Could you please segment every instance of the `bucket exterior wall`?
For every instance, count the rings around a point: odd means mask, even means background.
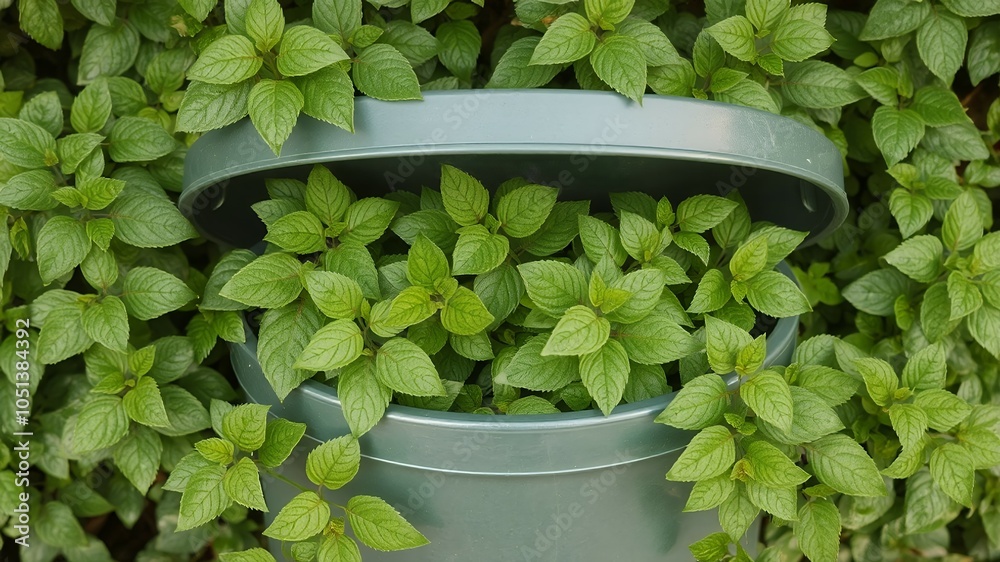
[[[676,394],[620,406],[606,418],[598,410],[543,416],[490,416],[422,410],[391,405],[384,419],[361,439],[363,458],[358,476],[346,488],[325,494],[326,500],[342,505],[357,494],[380,496],[396,508],[432,542],[417,549],[391,553],[376,552],[361,546],[365,562],[604,562],[608,561],[649,562],[693,560],[687,545],[719,529],[716,511],[681,513],[692,485],[667,481],[664,476],[694,434],[652,422]],[[308,424],[307,435],[280,472],[286,477],[312,488],[305,476],[305,456],[317,443],[350,433],[334,388],[308,380],[280,404],[263,375],[256,356],[256,338],[249,332],[246,344],[231,344],[233,366],[250,402],[270,404],[272,414]],[[768,337],[767,365],[788,365],[795,349],[798,318],[780,319]],[[267,523],[299,491],[285,483],[265,476],[262,486],[271,512],[264,515]],[[744,540],[746,548],[754,549],[756,523]],[[272,540],[271,551],[282,561],[282,543]],[[791,277],[791,271],[782,263],[778,269]],[[283,559],[291,560],[286,548]]]

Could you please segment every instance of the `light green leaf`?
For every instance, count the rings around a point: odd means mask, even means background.
[[[279,308],[295,300],[299,295],[302,289],[299,273],[302,264],[294,257],[285,253],[272,253],[257,258],[234,274],[219,292],[220,296],[251,306],[266,308]]]
[[[248,101],[248,111],[254,126],[271,149],[276,155],[280,154],[281,148],[290,135],[300,112],[304,105],[304,99],[302,94],[291,81],[264,79],[254,85],[249,94]]]
[[[402,517],[395,509],[384,501],[376,497],[359,495],[349,499],[346,509],[351,527],[356,537],[371,548],[382,551],[395,551],[418,547],[427,544],[428,540]]]
[[[754,43],[754,32],[752,24],[746,17],[737,15],[728,18],[705,29],[722,47],[728,53],[743,61],[753,62],[757,56],[757,50]]]
[[[620,35],[610,35],[597,44],[590,56],[590,61],[594,71],[601,80],[623,95],[640,103],[645,90],[647,78],[645,56],[638,41],[632,37]]]
[[[129,245],[144,248],[156,248],[173,246],[185,240],[195,238],[198,234],[194,228],[180,213],[172,202],[167,199],[148,194],[133,191],[124,193],[107,207],[106,213],[114,224],[114,236]]]
[[[447,299],[444,306],[441,310],[441,322],[445,329],[454,334],[466,336],[474,335],[482,331],[494,321],[494,317],[487,309],[477,294],[468,288],[459,286],[454,295]]]
[[[691,303],[687,310],[692,313],[704,313],[716,311],[724,306],[731,298],[730,286],[726,281],[723,272],[714,268],[706,271],[699,282]]]
[[[926,414],[928,426],[936,430],[945,432],[950,430],[967,418],[972,410],[971,406],[956,395],[942,389],[930,389],[918,393],[913,403]]]
[[[909,287],[909,280],[902,274],[897,271],[888,269],[880,269],[866,274],[850,284],[842,291],[842,295],[856,308],[864,312],[880,316],[890,316],[894,314],[894,303],[897,297],[906,292]]]
[[[267,422],[265,433],[265,439],[258,452],[259,458],[262,465],[271,468],[279,466],[288,458],[305,433],[306,425],[302,423],[293,422],[280,418],[275,418]],[[340,393],[340,399],[344,401],[344,396]]]
[[[125,276],[122,295],[122,299],[130,315],[141,320],[147,320],[161,316],[185,305],[196,297],[195,293],[181,280],[162,270],[150,267],[137,267],[130,270]]]
[[[466,20],[445,22],[438,26],[436,32],[440,47],[438,54],[438,58],[442,65],[459,78],[463,80],[470,80],[477,64],[482,45],[480,33],[472,21]]]
[[[664,315],[654,313],[635,323],[622,326],[616,332],[612,332],[611,336],[624,346],[631,360],[641,364],[650,365],[668,363],[685,357],[697,351],[701,344],[679,325]]]
[[[409,62],[398,50],[388,44],[375,44],[363,50],[354,63],[353,68],[354,83],[361,92],[375,99],[388,100],[400,100],[421,99],[418,80]]]
[[[592,51],[597,41],[597,37],[591,28],[591,24],[581,15],[574,13],[568,13],[561,16],[550,25],[535,49],[529,64],[536,65],[541,64],[548,65],[569,63],[582,58]]]
[[[263,532],[265,536],[283,541],[302,541],[310,538],[320,533],[330,520],[330,507],[316,492],[307,491],[299,494],[290,500],[279,512],[271,523]]]
[[[354,31],[362,25],[362,5],[361,0],[319,0],[313,3],[312,11],[313,21],[316,26],[327,33],[336,34],[343,38],[349,38]]]
[[[542,226],[554,207],[558,193],[557,189],[541,185],[529,184],[504,194],[497,203],[497,216],[505,232],[510,236],[516,238],[525,238],[535,233]]]
[[[947,495],[959,503],[967,507],[972,507],[975,476],[974,462],[970,454],[961,446],[955,443],[947,443],[932,451],[930,458],[930,469],[933,479]]]
[[[881,406],[888,406],[893,400],[893,396],[899,385],[899,380],[891,365],[881,359],[871,358],[861,358],[854,361],[854,366],[862,376],[869,394],[874,401]]]
[[[231,504],[232,500],[225,491],[223,481],[226,471],[225,467],[218,465],[212,465],[200,469],[191,476],[182,494],[177,522],[177,532],[194,528],[209,522],[217,517]]]
[[[18,2],[19,19],[18,24],[23,31],[40,44],[52,50],[58,50],[63,43],[64,25],[63,20],[56,0],[23,0]],[[13,39],[10,39],[12,46],[17,46]]]
[[[805,503],[798,511],[798,521],[794,526],[794,532],[800,548],[812,562],[837,562],[840,549],[841,520],[839,511],[834,503],[828,499],[815,499]]]
[[[87,235],[85,225],[78,220],[67,216],[55,216],[47,221],[38,232],[37,245],[37,260],[38,270],[42,280],[46,284],[73,271],[76,266],[80,264],[87,255],[91,247],[91,241]]]
[[[499,267],[507,258],[510,250],[509,241],[505,236],[490,233],[488,229],[481,225],[477,224],[460,229],[459,236],[453,255],[454,275],[477,275],[487,273]]]
[[[363,356],[353,363],[343,368],[338,379],[338,393],[344,408],[344,415],[353,434],[357,437],[361,436],[374,426],[382,417],[392,396],[392,391],[387,387],[378,381],[375,372],[375,362],[370,358]]]
[[[477,224],[487,215],[489,203],[489,194],[480,182],[463,171],[448,165],[443,165],[441,172],[441,182],[440,187],[445,209],[452,218],[459,224],[463,226],[469,226]]]
[[[953,251],[960,251],[972,247],[982,236],[984,226],[975,197],[970,191],[966,191],[953,201],[946,214],[942,228],[942,237],[946,247]]]
[[[701,430],[689,443],[667,474],[667,478],[671,480],[688,482],[708,479],[722,474],[729,470],[735,460],[735,444],[733,436],[725,426],[716,425]]]
[[[582,214],[578,218],[580,239],[588,258],[594,263],[598,263],[606,255],[611,256],[615,263],[620,266],[624,263],[628,255],[621,243],[620,233],[611,225],[597,218]]]
[[[610,333],[610,324],[607,319],[598,316],[590,307],[579,305],[568,309],[557,323],[542,352],[542,356],[555,355],[561,355],[580,356],[598,351],[606,342]]]
[[[581,357],[579,367],[582,381],[591,395],[605,415],[610,415],[615,406],[621,401],[629,377],[630,367],[629,360],[625,350],[617,341],[609,340],[600,349]]]
[[[341,368],[351,363],[360,356],[364,348],[364,340],[360,330],[354,320],[340,319],[326,325],[313,335],[309,343],[295,361],[293,368],[314,371],[326,371]]]
[[[885,39],[901,36],[917,29],[932,10],[929,4],[909,2],[905,0],[878,0],[872,8],[859,37],[863,41]]]
[[[402,329],[424,321],[435,313],[438,309],[437,305],[432,299],[431,293],[423,287],[412,286],[401,291],[391,302],[384,322],[388,327]],[[372,324],[380,324],[373,319]]]
[[[156,478],[160,465],[163,446],[159,435],[153,430],[143,427],[135,427],[132,431],[115,449],[113,457],[116,466],[141,494],[145,495]]]
[[[783,430],[788,431],[792,428],[793,418],[793,402],[788,383],[779,375],[771,371],[764,371],[755,375],[740,387],[740,396],[757,416]]]
[[[353,319],[360,315],[363,301],[362,289],[356,282],[348,277],[338,273],[322,271],[311,271],[304,274],[305,287],[317,308],[327,316],[334,319]]]
[[[968,38],[968,34],[965,23],[961,18],[941,9],[934,9],[917,30],[916,41],[917,50],[921,58],[930,70],[945,83],[950,84],[957,71],[962,67]]]
[[[85,402],[76,419],[76,425],[73,431],[72,449],[80,454],[107,448],[117,443],[127,434],[129,427],[129,421],[121,399],[116,396],[103,395],[92,397]]]
[[[253,83],[249,80],[237,83],[219,85],[202,82],[193,82],[188,86],[179,109],[176,127],[178,131],[201,132],[217,129],[237,122],[248,114],[247,100]]]
[[[520,347],[507,365],[502,367],[500,374],[505,380],[504,384],[508,384],[516,387],[539,391],[552,391],[560,389],[579,378],[578,361],[575,357],[557,356],[541,356],[542,351],[548,342],[548,333],[531,338]],[[501,368],[496,360],[493,364],[494,369]]]
[[[796,62],[803,61],[824,51],[833,44],[835,38],[821,25],[805,19],[784,19],[774,31],[770,45],[774,54],[787,61]]]
[[[499,60],[487,85],[488,88],[537,88],[547,84],[563,69],[562,65],[528,65],[540,38],[535,35],[518,39],[506,50]]]
[[[326,249],[326,239],[323,225],[315,215],[307,211],[297,211],[285,215],[268,225],[268,232],[264,239],[280,247],[285,250],[299,254],[310,254]]]
[[[267,414],[269,406],[257,404],[242,404],[232,409],[223,416],[222,425],[222,435],[231,441],[242,450],[246,452],[257,451],[263,445],[266,436]]]
[[[872,129],[876,144],[883,154],[887,164],[891,166],[903,160],[916,146],[924,136],[924,123],[919,114],[911,109],[904,109],[900,110],[890,106],[879,106],[872,118]]]
[[[84,41],[77,74],[77,83],[87,84],[102,76],[112,77],[121,75],[131,68],[137,59],[141,38],[135,26],[130,22],[123,19],[118,19],[109,26],[99,25],[91,26]]]
[[[746,4],[746,14],[751,23],[759,30],[773,30],[774,26],[788,10],[789,2],[785,0],[748,0]]]
[[[276,61],[279,72],[286,76],[303,76],[317,71],[338,62],[350,58],[330,36],[315,28],[308,26],[296,26],[288,29],[281,38],[280,52]]]
[[[812,310],[808,300],[795,283],[782,273],[774,271],[764,271],[753,277],[748,283],[747,299],[753,308],[772,317],[780,318],[798,315]]]
[[[245,20],[247,34],[254,40],[256,48],[262,52],[268,52],[280,41],[285,24],[285,19],[280,4],[275,0],[253,0],[248,7]],[[284,54],[284,45],[281,52]],[[279,65],[281,60],[279,55]]]
[[[214,41],[202,52],[196,61],[187,71],[188,79],[196,81],[214,84],[233,84],[242,82],[256,75],[262,66],[263,60],[256,51],[251,40],[242,35],[225,35]]]
[[[308,75],[296,78],[293,81],[298,89],[302,92],[304,100],[302,112],[312,117],[340,127],[350,132],[354,132],[354,86],[347,72],[339,66],[334,65],[320,70]]]
[[[587,282],[582,272],[572,266],[561,262],[549,261],[538,261],[521,264],[517,268],[524,281],[526,291],[534,304],[540,309],[556,317],[560,316],[570,307],[584,303],[587,292]]]
[[[834,433],[805,446],[807,461],[820,481],[842,493],[857,496],[876,497],[885,495],[886,493],[882,478],[874,462],[860,445],[847,435]]]
[[[807,108],[838,108],[866,97],[866,93],[849,74],[835,65],[823,61],[812,60],[786,66],[782,92],[788,102]]]
[[[947,368],[946,361],[946,355],[942,344],[932,344],[921,349],[910,357],[902,372],[902,385],[915,391],[933,389],[939,389],[944,388]]]
[[[268,511],[261,486],[259,470],[250,457],[243,457],[226,471],[223,481],[223,489],[231,498],[242,506],[264,512]]]
[[[381,347],[376,356],[376,376],[379,382],[396,391],[413,396],[442,396],[446,394],[436,368],[426,353],[415,344],[403,338],[392,338]]]
[[[956,320],[965,317],[979,309],[983,303],[983,296],[979,289],[974,282],[970,280],[959,272],[954,271],[949,275],[947,283],[949,298],[951,305],[950,320]]]
[[[930,283],[937,279],[943,262],[943,245],[938,237],[930,235],[921,235],[908,239],[884,256],[886,261],[914,280],[923,283]]]
[[[0,136],[5,139],[0,145],[0,154],[11,164],[24,168],[30,169],[47,167],[58,162],[55,139],[49,132],[35,124],[17,119],[5,118],[0,118]]]
[[[690,380],[677,394],[670,402],[665,410],[655,419],[656,423],[661,423],[682,429],[696,430],[720,423],[730,400],[726,385],[722,378],[714,374],[706,374]]]
[[[351,481],[358,472],[361,460],[360,444],[353,436],[344,436],[322,443],[310,452],[306,461],[306,474],[310,481],[317,485],[333,490],[339,489]]]
[[[170,153],[177,147],[177,143],[169,133],[159,124],[144,118],[136,117],[122,117],[116,121],[110,133],[109,140],[109,155],[117,162],[144,162],[154,160]]]
[[[590,22],[606,30],[610,30],[614,29],[616,25],[624,20],[632,10],[635,3],[634,0],[585,0],[584,5],[586,13]]]
[[[152,427],[162,428],[170,425],[159,387],[156,381],[150,377],[142,377],[136,382],[135,387],[128,391],[123,398],[123,404],[125,411],[130,418],[141,424]]]
[[[919,445],[922,441],[928,426],[928,418],[926,413],[918,406],[912,404],[898,403],[892,405],[889,409],[889,414],[892,426],[898,437],[903,448],[906,449]]]

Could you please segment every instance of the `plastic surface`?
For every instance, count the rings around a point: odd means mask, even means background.
[[[666,481],[664,475],[694,434],[652,422],[675,395],[668,395],[618,407],[607,418],[598,411],[526,416],[493,416],[431,411],[391,405],[383,419],[361,439],[363,458],[359,476],[345,488],[324,494],[327,499],[342,506],[353,494],[377,495],[397,507],[432,543],[407,552],[381,553],[362,548],[365,562],[513,562],[517,561],[574,562],[665,562],[693,560],[687,545],[720,528],[715,512],[681,513],[691,485]],[[231,344],[233,366],[250,401],[271,405],[272,414],[308,424],[307,437],[282,469],[283,476],[311,487],[305,476],[306,453],[319,442],[350,433],[334,388],[309,379],[280,403],[264,377],[256,356],[256,339],[248,329],[246,344]],[[781,319],[768,336],[766,365],[789,364],[796,343],[798,317]],[[264,478],[264,494],[272,511],[264,516],[268,522],[298,490],[276,479]],[[756,525],[746,537],[748,550],[755,551]],[[280,557],[280,543],[273,541],[271,551]],[[783,262],[778,268],[789,277],[792,273]]]
[[[264,236],[264,228],[249,206],[266,197],[264,179],[271,177],[304,177],[313,164],[323,163],[361,196],[379,195],[392,190],[418,191],[421,186],[438,186],[441,163],[452,164],[480,179],[489,189],[515,176],[562,188],[561,199],[590,199],[605,205],[607,192],[641,190],[656,197],[667,195],[674,204],[698,192],[724,194],[738,188],[754,218],[810,233],[807,243],[833,231],[847,215],[848,205],[844,192],[841,154],[826,137],[791,119],[742,106],[683,98],[645,95],[642,107],[613,92],[558,90],[467,90],[426,93],[423,101],[385,102],[363,97],[356,99],[355,134],[303,116],[277,158],[247,120],[205,135],[188,151],[180,208],[211,240],[248,248]]]

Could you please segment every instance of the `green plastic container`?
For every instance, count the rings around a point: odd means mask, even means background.
[[[434,92],[420,102],[381,102],[361,97],[356,101],[356,134],[303,117],[277,158],[246,121],[203,136],[188,153],[180,208],[209,238],[228,246],[253,247],[265,232],[249,205],[266,197],[264,178],[305,176],[313,164],[323,163],[361,196],[437,185],[442,163],[458,166],[492,187],[514,176],[561,187],[560,198],[606,201],[609,191],[642,191],[677,202],[696,193],[724,194],[738,187],[754,218],[809,232],[809,243],[837,228],[848,212],[839,151],[825,137],[793,120],[744,107],[680,98],[646,96],[642,107],[613,93],[555,90]],[[714,512],[682,514],[690,485],[667,482],[664,475],[693,434],[652,423],[674,395],[618,407],[608,418],[595,411],[543,416],[485,417],[390,406],[385,418],[362,439],[363,462],[359,475],[348,487],[326,497],[340,504],[353,494],[379,495],[398,508],[432,543],[426,547],[398,553],[362,552],[366,562],[522,561],[575,562],[692,560],[686,545],[719,528]],[[272,405],[273,414],[308,424],[307,438],[285,470],[286,477],[305,483],[304,456],[315,443],[349,433],[334,388],[309,380],[280,403],[264,378],[256,356],[256,341],[249,332],[247,344],[231,345],[233,366],[250,401]],[[797,318],[781,319],[768,337],[767,364],[788,364],[795,345]],[[296,491],[278,480],[265,480],[264,491],[273,516]],[[281,544],[272,542],[271,551],[281,557]],[[745,540],[753,550],[754,529]]]

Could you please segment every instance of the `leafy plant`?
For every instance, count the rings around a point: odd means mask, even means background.
[[[300,438],[301,426],[265,417],[262,406],[237,405],[222,341],[243,343],[246,307],[265,308],[258,334],[261,366],[281,397],[309,378],[332,376],[341,397],[492,415],[613,407],[681,388],[660,422],[700,432],[668,477],[696,481],[687,509],[718,509],[724,530],[693,545],[698,560],[750,557],[732,542],[760,509],[770,514],[757,559],[996,559],[998,555],[998,309],[993,190],[1000,184],[999,9],[995,2],[882,0],[854,5],[755,0],[672,6],[661,0],[589,0],[564,2],[175,0],[5,0],[0,18],[0,265],[2,316],[0,400],[29,415],[0,418],[0,524],[16,540],[24,492],[33,530],[24,560],[268,560],[249,509],[266,508],[254,484]],[[802,234],[751,222],[737,194],[668,204],[635,193],[612,196],[614,214],[592,213],[588,203],[559,200],[553,190],[513,180],[488,193],[459,170],[446,169],[440,191],[358,200],[322,167],[305,183],[271,179],[268,199],[254,208],[268,228],[269,254],[216,253],[174,208],[186,152],[199,133],[249,118],[277,154],[302,113],[352,131],[355,94],[388,100],[420,98],[425,90],[479,87],[613,89],[638,102],[650,92],[742,104],[793,118],[830,138],[843,155],[853,213],[836,235],[790,255],[801,292],[772,268],[802,241]],[[417,546],[423,538],[376,499],[360,496],[334,517],[307,494],[264,534],[292,542],[295,559],[357,559],[353,540],[374,541],[364,513],[385,517],[399,541],[382,547]],[[357,440],[382,414],[348,406],[352,433],[321,446],[306,462],[313,495],[350,479]],[[801,315],[804,334],[792,366],[762,365],[766,335],[753,334],[754,310],[772,316]],[[517,366],[530,358],[553,366],[550,381]],[[32,432],[29,468],[20,466],[18,431]],[[666,347],[652,345],[663,329],[676,336]],[[740,386],[719,386],[735,370]]]

